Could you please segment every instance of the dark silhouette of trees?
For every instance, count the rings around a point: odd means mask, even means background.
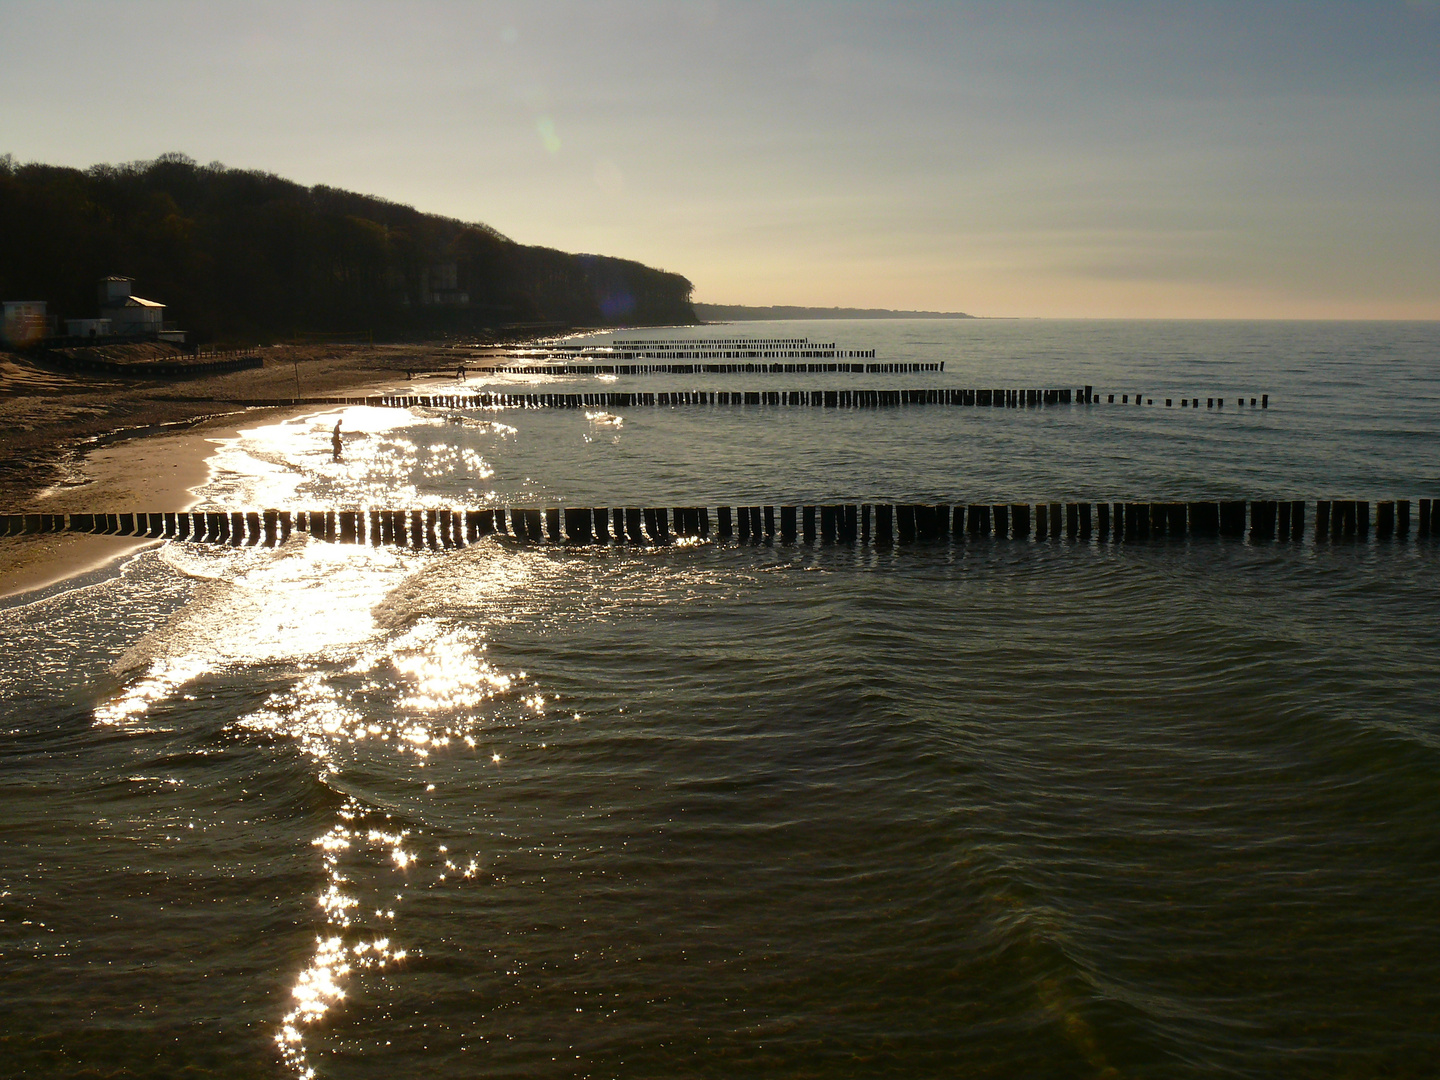
[[[199,165],[183,154],[166,154],[152,161],[78,169],[0,160],[0,297],[49,301],[51,314],[63,319],[95,316],[97,280],[115,273],[137,278],[136,293],[166,303],[166,317],[202,340],[274,341],[300,333],[372,332],[379,338],[401,339],[459,335],[521,325],[584,326],[694,323],[689,280],[627,260],[520,245],[486,226],[431,215],[389,201],[323,186],[309,188],[266,173]]]

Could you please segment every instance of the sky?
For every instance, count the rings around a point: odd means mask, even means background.
[[[0,155],[77,167],[147,159],[169,152],[370,194],[494,228],[518,242],[632,258],[688,276],[702,302],[950,310],[988,316],[1172,318],[1440,318],[1440,0],[1168,2],[615,2],[120,2],[116,0],[0,0]]]

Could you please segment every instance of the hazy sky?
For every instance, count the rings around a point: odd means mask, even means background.
[[[126,3],[107,0],[0,0],[0,154],[72,166],[150,158],[166,151],[364,192],[493,227],[521,242],[631,257],[688,275],[700,301],[950,309],[993,316],[1440,317],[1440,3],[1435,0],[1051,3],[303,3]]]

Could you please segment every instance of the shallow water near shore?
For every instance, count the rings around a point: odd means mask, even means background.
[[[74,588],[1,609],[0,1073],[7,1075],[437,1076],[1424,1076],[1434,1069],[1440,898],[1440,546],[1411,538],[1339,543],[985,541],[890,549],[687,542],[666,547],[524,548],[499,537],[451,554],[333,546],[301,538],[275,551],[168,544]],[[897,360],[946,360],[936,376],[683,376],[555,383],[555,390],[1076,385],[1156,399],[1156,406],[836,410],[751,407],[464,413],[357,409],[253,427],[221,450],[199,507],[293,508],[1232,498],[1440,497],[1440,325],[972,322],[755,324],[621,336],[805,336]],[[349,434],[343,462],[329,460],[335,417]],[[1233,404],[1268,392],[1269,410]]]

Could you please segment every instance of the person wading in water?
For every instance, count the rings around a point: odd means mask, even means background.
[[[333,461],[337,462],[341,460],[343,447],[341,433],[341,421],[338,418],[332,434],[332,439]]]

